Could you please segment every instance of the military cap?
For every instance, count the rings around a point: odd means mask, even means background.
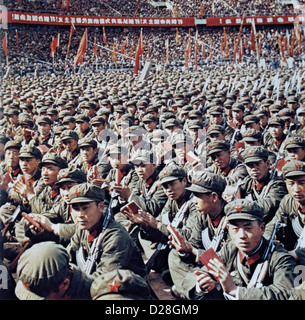
[[[70,115],[69,116],[65,116],[62,121],[63,124],[66,124],[70,122],[75,123],[76,121],[75,117],[74,117]]]
[[[126,107],[119,105],[118,105],[114,107],[114,112],[123,113],[125,113],[127,111]]]
[[[297,98],[293,96],[289,96],[287,100],[287,103],[290,104],[294,104],[298,103],[298,99]]]
[[[78,169],[68,168],[64,168],[59,171],[57,176],[57,180],[56,184],[61,184],[67,182],[75,182],[79,184],[86,182],[87,182],[87,178],[86,174],[82,171]]]
[[[98,116],[93,117],[90,121],[90,122],[92,125],[97,124],[105,124],[106,122],[104,117]]]
[[[18,112],[20,111],[16,109],[12,109],[12,108],[8,110],[7,114],[8,116],[17,115],[18,116],[20,112]]]
[[[155,156],[154,153],[148,150],[139,150],[135,152],[130,160],[133,164],[137,165],[143,163],[143,164],[154,163]]]
[[[232,110],[233,111],[245,111],[245,107],[244,105],[239,103],[235,103],[234,105],[233,103]]]
[[[136,137],[143,136],[146,132],[146,130],[139,126],[137,126],[133,125],[135,126],[130,126],[127,134],[127,137]]]
[[[254,123],[259,123],[260,119],[257,116],[253,115],[248,115],[244,117],[244,124],[246,125]]]
[[[207,133],[209,135],[213,133],[219,133],[224,134],[225,132],[225,128],[223,126],[214,124],[212,126],[211,124],[208,128]]]
[[[249,142],[260,141],[261,141],[262,137],[262,133],[258,130],[253,129],[249,129],[242,133],[243,141]]]
[[[249,200],[243,199],[237,199],[227,204],[224,209],[227,219],[229,222],[235,220],[242,220],[259,221],[263,221],[263,220],[265,213],[264,209],[261,207],[255,202]]]
[[[95,279],[91,286],[90,292],[93,300],[148,300],[150,297],[150,292],[149,287],[146,281],[140,276],[136,274],[130,270],[124,269],[116,269],[109,272],[105,272],[100,276]]]
[[[188,121],[187,125],[189,129],[203,129],[204,127],[204,123],[202,121],[198,120],[191,120],[189,121]]]
[[[32,119],[28,118],[23,118],[18,121],[20,125],[27,125],[31,127],[35,126],[34,125],[34,123]]]
[[[89,116],[83,114],[79,114],[77,115],[76,115],[75,119],[77,123],[84,122],[88,122],[89,124],[90,120]]]
[[[58,113],[59,112],[55,109],[49,109],[47,113],[49,115],[57,115]]]
[[[72,130],[64,130],[61,135],[61,140],[71,139],[78,140],[79,138],[78,134],[76,134],[78,133]]]
[[[152,142],[158,143],[159,142],[163,142],[168,136],[168,135],[165,130],[160,129],[156,129],[158,130],[154,130],[151,135],[150,140]]]
[[[282,171],[283,176],[285,179],[287,178],[300,176],[304,176],[305,174],[305,163],[302,161],[294,160],[290,160],[292,161],[289,161],[283,166]]]
[[[43,157],[41,162],[41,166],[49,164],[52,164],[60,168],[61,169],[66,168],[68,165],[66,161],[62,158],[56,154],[54,153],[48,153],[44,156]]]
[[[5,151],[9,149],[16,149],[20,150],[22,146],[21,144],[22,143],[14,140],[10,140],[6,142],[4,148]]]
[[[191,110],[189,113],[189,119],[197,119],[203,116],[203,113],[199,110]]]
[[[50,294],[65,278],[69,276],[69,255],[63,246],[50,241],[45,241],[35,244],[24,252],[19,259],[16,272],[18,280],[15,290],[16,295],[19,300],[42,300]]]
[[[282,117],[276,116],[274,116],[270,118],[268,122],[268,125],[271,126],[273,125],[280,126],[284,127],[285,126],[285,122],[284,119],[280,118]]]
[[[261,146],[250,146],[250,147],[243,151],[242,155],[245,163],[256,162],[261,161],[259,160],[264,160],[264,161],[268,160],[269,154],[268,150]]]
[[[285,143],[285,147],[286,149],[295,148],[305,148],[305,139],[299,136],[292,136],[288,138],[287,138],[284,143]]]
[[[216,153],[222,151],[226,151],[230,150],[230,146],[228,142],[223,140],[217,140],[209,143],[207,147],[207,151],[209,156],[214,153]]]
[[[116,154],[126,155],[128,154],[128,150],[125,146],[119,145],[112,145],[107,149],[106,153],[107,155]]]
[[[278,116],[285,120],[290,119],[288,118],[293,117],[295,116],[295,112],[292,110],[288,108],[285,108],[283,109],[278,112]]]
[[[226,183],[224,179],[220,176],[216,174],[209,172],[201,172],[195,174],[192,179],[192,183],[191,186],[185,188],[188,190],[197,193],[207,193],[216,192],[217,194],[221,194],[225,189]]]
[[[305,106],[302,106],[298,108],[297,111],[297,115],[305,114]]]
[[[42,116],[37,119],[37,124],[44,123],[51,125],[52,124],[52,120],[48,117],[46,116]]]
[[[20,153],[18,157],[21,158],[32,158],[41,159],[42,157],[42,155],[40,151],[37,147],[28,145],[24,145],[20,150]]]
[[[59,119],[62,119],[67,116],[71,116],[71,113],[67,110],[63,110],[61,111],[60,111],[59,115]]]
[[[224,112],[224,108],[220,106],[214,106],[215,107],[211,107],[209,110],[209,114],[216,115],[225,113]]]
[[[9,140],[10,142],[10,138],[4,135],[0,134],[0,143],[5,145]]]
[[[190,137],[182,133],[180,134],[175,134],[172,140],[172,146],[175,147],[176,147],[177,144],[184,143],[184,144],[188,143],[192,143],[192,141]]]
[[[80,203],[93,202],[100,202],[105,200],[105,193],[103,189],[90,183],[83,183],[72,187],[69,191],[69,194],[70,204]]]
[[[164,126],[164,128],[167,128],[175,126],[181,127],[181,124],[179,120],[174,118],[169,118],[171,119],[166,120]]]
[[[118,125],[127,127],[132,126],[134,121],[129,117],[124,117],[126,118],[121,117],[118,121]]]
[[[54,135],[61,135],[64,130],[66,130],[66,127],[61,125],[57,125],[53,130]]]
[[[267,116],[268,118],[269,114],[267,110],[258,109],[260,110],[255,110],[254,115],[258,116],[256,117],[260,117]]]
[[[96,149],[97,147],[97,141],[91,138],[84,138],[80,140],[79,141],[78,146],[80,147],[78,148],[89,147],[93,147],[91,148]]]
[[[161,172],[160,171],[159,178],[162,184],[179,179],[186,177],[186,171],[181,167],[175,164],[170,164],[166,166],[165,167]]]
[[[146,114],[142,119],[143,124],[144,123],[153,122],[158,122],[158,118],[152,114]]]

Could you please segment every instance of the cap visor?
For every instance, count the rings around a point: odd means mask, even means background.
[[[32,292],[25,286],[21,280],[19,280],[16,285],[15,289],[15,293],[18,299],[21,300],[44,300],[45,298],[38,295]]]
[[[185,189],[193,192],[202,193],[210,193],[213,191],[211,190],[210,190],[201,186],[193,184],[189,187],[185,188]]]

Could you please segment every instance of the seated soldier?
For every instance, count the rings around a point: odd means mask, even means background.
[[[263,208],[267,215],[264,218],[264,222],[267,223],[273,218],[281,200],[288,193],[284,182],[282,178],[279,178],[274,170],[270,171],[270,163],[268,159],[269,155],[267,150],[260,146],[252,146],[247,148],[243,153],[244,162],[246,166],[249,175],[245,178],[239,188],[239,194],[241,198],[245,198],[249,200],[254,201]],[[228,203],[231,201],[231,195],[225,193],[224,197]]]
[[[132,191],[128,186],[114,186],[110,189],[117,192],[121,198],[125,199],[128,202],[134,201],[145,211],[149,213],[155,217],[160,213],[164,206],[167,200],[167,197],[159,181],[159,171],[156,170],[155,158],[154,154],[146,150],[139,150],[134,156],[131,160],[131,163],[135,165],[135,170],[139,178],[139,179]]]
[[[267,225],[266,230],[266,238],[271,234],[274,225],[276,221],[282,222],[286,224],[286,226],[280,229],[277,233],[277,238],[295,259],[298,264],[305,265],[305,249],[304,241],[301,241],[305,223],[305,212],[304,208],[305,202],[305,191],[304,187],[305,183],[305,163],[301,161],[291,160],[285,164],[282,170],[288,192],[288,194],[284,196],[274,217]]]
[[[132,271],[139,275],[144,277],[146,273],[145,267],[140,252],[132,239],[123,226],[113,220],[109,207],[105,203],[105,194],[102,189],[89,183],[84,183],[79,185],[72,187],[69,192],[70,203],[72,206],[76,219],[77,228],[67,248],[71,261],[76,264],[89,276],[94,279],[107,272],[117,269],[127,269]],[[96,251],[97,255],[93,255]]]
[[[36,132],[36,134],[32,136],[32,140],[29,144],[37,146],[44,145],[48,148],[52,148],[54,144],[54,138],[52,130],[52,122],[50,118],[46,116],[42,116],[37,119],[36,123],[38,128],[38,132]]]
[[[230,148],[229,144],[225,141],[217,141],[212,142],[208,144],[207,149],[207,156],[210,156],[212,158],[213,164],[206,168],[205,171],[206,171],[218,174],[225,178],[227,184],[232,185],[237,183],[239,179],[244,179],[248,174],[245,166],[239,159],[235,159],[231,157],[230,152]]]
[[[266,142],[265,141],[265,146],[268,151],[274,152],[277,156],[278,154],[282,155],[283,151],[284,145],[283,143],[286,138],[286,134],[284,133],[285,125],[285,121],[276,115],[275,117],[270,118],[268,122],[268,130],[270,134],[270,136]]]
[[[69,255],[63,246],[50,241],[46,241],[34,245],[23,253],[18,261],[17,272],[17,277],[18,281],[15,290],[15,294],[19,300],[91,300],[90,291],[92,280],[83,273],[79,268],[74,265],[69,263]]]
[[[265,261],[263,255],[269,243],[263,236],[264,235],[265,225],[263,219],[266,213],[256,203],[243,199],[239,199],[232,202],[225,207],[225,211],[228,223],[228,230],[231,241],[224,243],[218,254],[220,260],[213,258],[207,258],[208,267],[204,266],[200,271],[190,273],[183,279],[182,284],[188,294],[187,299],[210,299],[249,300],[285,300],[289,298],[291,289],[294,283],[294,274],[295,262],[292,256],[279,244],[275,244],[275,247],[271,254],[267,271],[258,281],[253,277],[256,269]],[[273,237],[270,241],[274,241]],[[214,279],[218,279],[216,283]]]
[[[195,205],[195,210],[189,215],[184,227],[184,229],[179,229],[179,233],[183,235],[180,245],[174,244],[175,250],[171,250],[168,261],[170,273],[174,284],[172,288],[172,294],[177,298],[186,298],[187,294],[181,285],[183,280],[186,275],[200,265],[197,257],[212,246],[216,252],[221,248],[222,244],[226,239],[226,226],[224,210],[225,202],[222,198],[222,194],[225,188],[225,180],[216,174],[205,172],[196,174],[193,179],[192,185],[185,189],[192,192],[194,196],[192,200],[193,204],[191,206]]]
[[[28,237],[32,243],[51,240],[66,246],[69,244],[71,237],[74,235],[76,227],[75,220],[68,195],[71,188],[76,185],[87,181],[86,175],[81,171],[77,169],[66,168],[60,170],[57,176],[57,180],[56,185],[58,186],[60,194],[60,201],[58,202],[47,211],[39,214],[35,213],[31,213],[29,214],[33,219],[39,223],[40,227],[38,229],[30,224],[22,225],[20,223],[16,225],[16,237],[19,243],[23,244],[27,241],[26,237]]]

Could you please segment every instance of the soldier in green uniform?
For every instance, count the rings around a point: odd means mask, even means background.
[[[245,198],[258,203],[263,208],[266,213],[264,220],[265,224],[273,218],[281,200],[287,193],[286,185],[282,178],[277,177],[276,172],[273,178],[270,176],[274,173],[268,169],[270,169],[269,154],[267,150],[261,146],[250,146],[243,153],[244,162],[248,171],[248,175],[240,186],[239,189],[241,198]],[[231,197],[225,197],[228,203],[231,201]]]
[[[305,220],[305,191],[304,187],[305,183],[305,163],[301,161],[293,160],[286,163],[282,169],[283,175],[287,186],[288,194],[283,198],[275,215],[271,222],[267,224],[266,232],[266,236],[270,235],[276,220],[286,224],[286,227],[280,229],[277,233],[277,238],[296,260],[298,264],[305,265],[305,248],[303,239]]]
[[[69,263],[69,256],[64,247],[54,242],[46,241],[32,246],[22,254],[18,262],[17,271],[17,277],[18,281],[15,290],[16,295],[19,300],[91,300],[90,288],[92,284],[92,280],[82,272],[79,268],[74,265]]]
[[[258,286],[251,281],[257,266],[264,261],[262,257],[265,250],[268,245],[268,241],[264,237],[265,226],[263,219],[265,212],[254,202],[244,199],[240,199],[230,203],[225,207],[225,211],[228,222],[228,230],[231,241],[226,242],[222,247],[218,253],[220,260],[213,258],[208,259],[208,270],[206,266],[194,273],[189,273],[183,281],[182,285],[188,293],[188,299],[208,299],[210,294],[214,299],[245,300],[285,300],[289,298],[290,294],[290,290],[293,286],[294,278],[293,272],[296,264],[292,256],[279,244],[275,245],[275,248],[271,255],[267,272],[262,276],[261,281]],[[211,274],[216,280],[212,279]]]
[[[239,159],[235,159],[231,157],[230,152],[230,146],[228,142],[224,141],[220,141],[216,140],[208,144],[207,149],[207,156],[212,157],[213,164],[206,168],[205,170],[213,173],[218,174],[225,178],[228,185],[232,185],[236,184],[239,179],[244,179],[248,174],[245,166]]]
[[[64,149],[60,154],[61,157],[65,160],[66,160],[69,166],[76,162],[79,156],[80,151],[78,145],[79,136],[78,135],[75,131],[71,130],[64,130],[61,135],[61,139]]]
[[[105,193],[101,188],[88,183],[84,183],[79,185],[72,187],[69,192],[70,203],[72,206],[76,219],[77,229],[67,248],[71,261],[76,264],[88,275],[94,279],[107,272],[117,269],[128,269],[142,276],[146,276],[146,269],[139,250],[133,240],[123,226],[113,220],[107,204],[105,204]]]
[[[211,247],[218,251],[226,239],[225,220],[224,208],[226,203],[222,198],[222,194],[226,184],[223,178],[215,174],[208,172],[202,172],[196,174],[193,178],[192,186],[185,188],[194,194],[190,207],[192,214],[190,214],[183,229],[178,229],[184,238],[179,245],[174,242],[174,248],[169,255],[169,268],[174,284],[172,291],[173,295],[180,298],[186,298],[188,294],[182,286],[182,281],[188,273],[192,273],[200,264],[198,258],[203,252]]]

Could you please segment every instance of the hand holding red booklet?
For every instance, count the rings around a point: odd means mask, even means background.
[[[218,255],[217,254],[214,250],[213,248],[209,248],[209,249],[204,252],[204,253],[199,256],[199,259],[208,270],[209,271],[211,271],[212,270],[208,264],[210,260],[211,260],[215,258],[221,262],[222,262]],[[217,278],[213,276],[217,281],[219,280]]]

